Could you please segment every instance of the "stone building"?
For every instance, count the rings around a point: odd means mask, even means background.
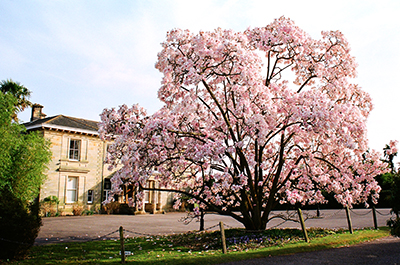
[[[49,196],[56,196],[60,202],[58,206],[59,211],[65,213],[71,212],[74,205],[83,205],[86,210],[97,211],[101,209],[101,203],[108,197],[111,190],[111,183],[110,179],[113,173],[107,169],[108,166],[104,164],[108,143],[101,140],[98,133],[98,122],[89,120],[60,115],[48,117],[42,112],[43,106],[35,103],[32,108],[31,121],[24,124],[28,131],[39,131],[44,137],[50,141],[52,154],[52,158],[45,173],[47,177],[41,188],[39,201]],[[169,207],[168,199],[172,196],[170,194],[153,191],[147,191],[145,198],[145,208],[141,210],[134,209],[130,212],[143,213],[148,212],[157,213]],[[130,186],[123,186],[124,193],[114,199],[124,205],[130,197],[134,198],[135,190]],[[148,184],[151,188],[157,185],[154,180],[150,180]]]

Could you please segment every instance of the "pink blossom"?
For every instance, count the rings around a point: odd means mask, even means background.
[[[334,194],[339,203],[348,206],[352,204],[365,202],[370,196],[375,201],[380,189],[373,177],[387,171],[385,164],[380,160],[382,155],[372,150],[368,151],[367,119],[372,108],[371,97],[357,85],[351,83],[356,75],[356,62],[350,51],[349,44],[340,31],[323,31],[321,39],[314,39],[289,19],[282,17],[268,25],[239,32],[219,28],[213,31],[201,31],[197,35],[186,30],[175,29],[168,32],[155,66],[163,75],[158,95],[164,106],[150,117],[138,104],[129,108],[125,104],[116,109],[106,109],[101,113],[100,138],[114,141],[106,160],[114,168],[122,165],[112,180],[114,193],[120,192],[120,186],[126,182],[142,188],[151,175],[156,174],[160,187],[190,196],[203,208],[208,208],[223,214],[227,214],[242,222],[249,229],[264,229],[267,223],[271,209],[266,206],[284,202],[305,204],[322,203],[326,201],[321,190]],[[390,142],[386,155],[397,154],[396,142]],[[260,216],[259,226],[255,228],[250,216]],[[181,202],[178,195],[174,207],[179,208]]]

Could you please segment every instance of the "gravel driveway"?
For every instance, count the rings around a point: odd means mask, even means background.
[[[84,241],[106,237],[108,238],[117,237],[117,233],[111,233],[117,231],[121,225],[126,230],[131,231],[129,236],[148,235],[161,235],[177,233],[183,233],[188,231],[199,230],[199,222],[194,221],[186,225],[180,221],[187,214],[174,212],[165,214],[127,215],[102,215],[80,216],[52,217],[43,218],[43,225],[36,240],[36,244],[77,241]],[[319,218],[309,218],[306,222],[306,227],[339,228],[347,228],[347,220],[344,210],[322,210]],[[243,227],[241,223],[230,217],[216,214],[205,214],[205,230],[216,230],[221,220],[227,228],[234,227]],[[371,211],[368,209],[358,209],[351,212],[353,227],[356,228],[373,227],[373,220]],[[300,224],[295,222],[283,222],[279,219],[273,219],[268,223],[268,227],[291,228],[300,228]],[[389,209],[379,209],[377,216],[378,226],[386,226],[386,221],[389,217]],[[303,211],[304,215],[315,216],[315,211]],[[277,214],[287,213],[285,212],[273,211]]]

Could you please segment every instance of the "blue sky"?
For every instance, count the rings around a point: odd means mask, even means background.
[[[116,107],[122,104],[132,105],[138,103],[146,108],[150,114],[162,106],[156,96],[162,76],[153,66],[167,31],[176,28],[184,28],[196,32],[200,30],[212,30],[218,27],[242,31],[249,27],[264,26],[283,15],[292,19],[296,24],[315,38],[320,38],[321,30],[341,30],[347,38],[358,63],[358,78],[354,81],[371,94],[375,108],[371,114],[368,123],[368,133],[371,148],[380,150],[392,139],[400,139],[400,123],[397,118],[400,93],[398,79],[400,68],[400,1],[339,0],[335,1],[239,1],[234,0],[224,1],[162,1],[120,1],[84,0],[76,1],[50,0],[46,1],[2,0],[0,4],[0,80],[11,78],[23,84],[32,91],[31,101],[44,105],[44,112],[50,116],[61,114],[95,120],[99,120],[99,115],[104,108]],[[18,115],[24,122],[30,119],[30,109]]]

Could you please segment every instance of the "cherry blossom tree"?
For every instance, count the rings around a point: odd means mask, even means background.
[[[394,159],[398,153],[398,149],[397,147],[398,141],[390,141],[388,145],[384,149],[384,156],[383,161],[388,164],[389,169],[387,173],[377,176],[377,180],[382,186],[382,190],[383,200],[391,207],[391,211],[396,214],[397,219],[399,218],[400,208],[400,169],[395,167],[394,163]]]
[[[315,40],[294,24],[292,20],[282,17],[265,27],[251,29],[241,32],[220,29],[210,32],[201,31],[196,35],[187,30],[176,29],[168,32],[155,67],[163,74],[162,85],[158,92],[159,99],[166,104],[158,111],[149,117],[144,109],[136,104],[130,108],[124,105],[117,109],[105,109],[101,116],[100,134],[103,140],[115,140],[109,151],[107,161],[113,167],[122,166],[112,179],[114,193],[119,193],[123,184],[136,185],[141,191],[135,196],[142,199],[146,181],[153,175],[160,185],[155,190],[176,192],[175,208],[180,206],[180,195],[189,196],[200,208],[212,210],[235,218],[248,229],[264,229],[271,218],[270,213],[279,203],[306,204],[324,203],[325,199],[321,191],[333,193],[338,202],[345,206],[365,202],[370,195],[376,200],[380,189],[373,177],[384,172],[386,166],[379,160],[380,154],[374,151],[367,152],[366,121],[372,107],[370,96],[357,85],[349,82],[356,76],[356,61],[350,54],[349,44],[340,31],[322,32],[322,40]]]

